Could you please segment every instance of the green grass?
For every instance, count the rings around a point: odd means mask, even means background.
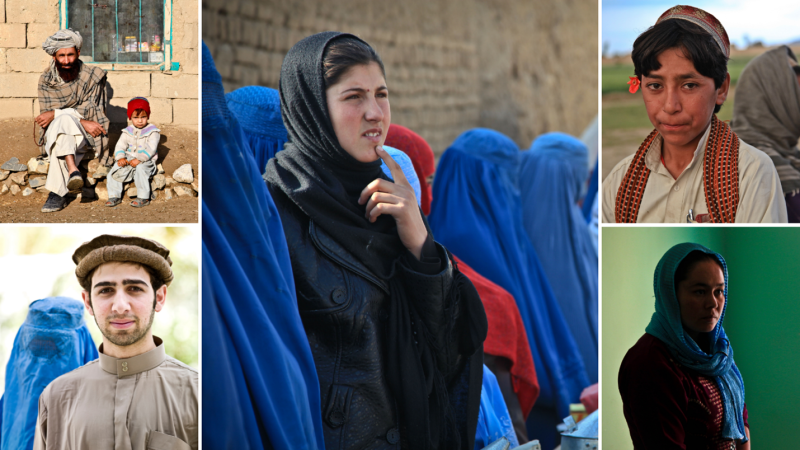
[[[627,92],[629,87],[628,85],[629,77],[634,75],[634,68],[631,62],[626,64],[608,64],[602,66],[602,95],[617,92]],[[731,76],[732,86],[735,86],[743,69],[746,65],[754,56],[739,56],[730,59],[728,66],[728,70]]]

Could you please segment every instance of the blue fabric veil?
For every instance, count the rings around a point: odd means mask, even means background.
[[[401,168],[405,176],[414,190],[418,205],[421,205],[421,188],[418,176],[414,168],[410,157],[400,150],[384,144],[383,148],[398,164]],[[381,167],[384,173],[391,179],[393,179],[391,172],[386,164],[382,160]]]
[[[479,450],[504,436],[511,444],[511,448],[517,447],[519,443],[504,399],[495,375],[484,364],[480,405],[474,449]]]
[[[323,449],[320,391],[312,354],[299,316],[288,250],[279,216],[236,119],[230,114],[224,98],[221,80],[207,47],[203,43],[203,176],[215,186],[204,191],[202,209],[203,287],[202,291],[203,323],[203,421],[203,446],[207,448],[268,448]]]
[[[657,265],[654,276],[655,311],[645,331],[661,340],[668,348],[672,356],[682,365],[708,377],[713,377],[719,388],[723,404],[724,414],[722,437],[729,439],[740,439],[747,442],[743,418],[745,395],[743,380],[734,360],[732,348],[722,325],[728,301],[728,274],[726,262],[721,255],[701,245],[692,243],[682,243],[674,246],[666,252]],[[701,350],[695,341],[684,332],[682,323],[679,303],[675,290],[675,273],[681,261],[692,252],[697,250],[716,257],[722,265],[725,284],[724,294],[725,302],[722,313],[713,331],[708,334],[713,354],[708,354]]]
[[[555,442],[555,426],[569,414],[569,404],[578,401],[582,389],[590,384],[578,350],[541,266],[539,259],[523,228],[518,181],[519,148],[507,137],[495,131],[480,128],[465,132],[445,151],[440,160],[433,189],[433,203],[429,221],[436,239],[483,276],[502,287],[514,296],[526,329],[541,390],[540,395],[527,421],[540,427],[534,435],[546,445],[542,437],[552,435],[548,442]]]
[[[247,86],[235,90],[225,95],[225,100],[229,109],[234,115],[244,132],[245,137],[254,158],[257,169],[260,173],[264,172],[268,160],[281,150],[288,137],[281,115],[279,94],[277,90],[261,86]]]
[[[38,415],[38,400],[45,387],[56,378],[98,358],[98,353],[83,317],[84,303],[64,297],[52,297],[31,302],[25,322],[18,331],[6,370],[5,389],[2,416],[2,450],[33,449],[35,427]]]
[[[547,133],[536,139],[530,150],[521,154],[520,187],[522,203],[523,224],[540,260],[580,352],[591,384],[598,382],[598,259],[597,250],[589,229],[577,204],[580,194],[588,175],[587,161],[588,157],[587,148],[580,140],[563,133]]]
[[[597,198],[599,179],[598,168],[599,170],[599,161],[596,162],[590,178],[587,193],[584,198],[584,202],[582,206],[582,212],[586,222],[591,224],[593,211],[597,202]]]

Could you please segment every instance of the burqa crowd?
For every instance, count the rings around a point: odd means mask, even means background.
[[[318,448],[480,448],[504,436],[513,445],[538,438],[545,448],[557,445],[557,426],[587,386],[597,381],[597,247],[589,225],[597,187],[586,194],[593,163],[582,141],[558,133],[541,137],[525,152],[497,131],[478,129],[467,131],[444,152],[437,166],[429,144],[412,130],[392,124],[383,143],[395,149],[404,174],[393,173],[391,162],[359,162],[341,146],[325,101],[326,70],[337,45],[360,47],[368,59],[353,64],[384,66],[368,45],[350,34],[322,33],[301,40],[284,58],[279,91],[251,86],[224,95],[220,77],[205,46],[203,52],[203,175],[220,182],[203,198],[204,230],[204,423],[203,442],[211,447]],[[385,214],[370,223],[358,198],[365,186],[376,179],[402,181],[413,187],[428,237],[418,259],[403,247],[395,219]],[[546,209],[548,220],[537,220]]]

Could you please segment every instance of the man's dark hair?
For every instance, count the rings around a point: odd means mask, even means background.
[[[631,56],[634,64],[635,73],[640,82],[643,75],[648,76],[653,71],[660,69],[661,65],[658,61],[659,55],[665,51],[674,48],[680,48],[686,58],[692,61],[696,70],[702,75],[713,79],[717,90],[721,87],[726,78],[728,58],[711,35],[698,25],[682,19],[668,19],[648,29],[635,40]],[[715,105],[714,113],[718,113],[722,105]]]
[[[674,279],[674,286],[677,293],[679,283],[687,279],[691,270],[695,267],[698,262],[709,260],[715,262],[720,267],[724,275],[724,270],[721,262],[715,255],[706,253],[698,250],[695,250],[691,252],[681,261],[676,269]]]
[[[155,292],[162,286],[166,284],[164,280],[159,275],[157,271],[149,266],[137,263],[138,262],[126,262],[129,264],[137,265],[141,267],[149,274],[150,282],[154,292],[154,308],[156,303],[155,298]],[[85,278],[85,284],[81,287],[87,292],[91,303],[91,285],[94,272],[101,266],[97,266],[89,272]]]
[[[344,37],[333,40],[324,51],[323,60],[324,75],[326,87],[336,84],[343,75],[352,67],[358,65],[367,65],[373,62],[378,64],[385,79],[385,71],[383,63],[380,57],[374,49],[360,40],[349,37]]]

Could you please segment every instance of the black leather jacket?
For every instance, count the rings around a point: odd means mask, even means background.
[[[323,424],[326,449],[378,449],[401,448],[402,438],[398,425],[396,405],[384,376],[386,327],[389,292],[388,284],[375,275],[314,223],[281,193],[273,193],[280,214],[290,253],[300,313],[313,355],[320,385]],[[398,269],[410,297],[415,299],[415,308],[430,330],[446,330],[447,321],[457,320],[457,308],[444,309],[445,300],[453,286],[454,268],[443,246],[435,244],[444,269],[432,276],[413,271],[402,259]],[[457,338],[437,334],[437,362],[446,378],[452,377],[464,367],[465,358],[458,354]]]

